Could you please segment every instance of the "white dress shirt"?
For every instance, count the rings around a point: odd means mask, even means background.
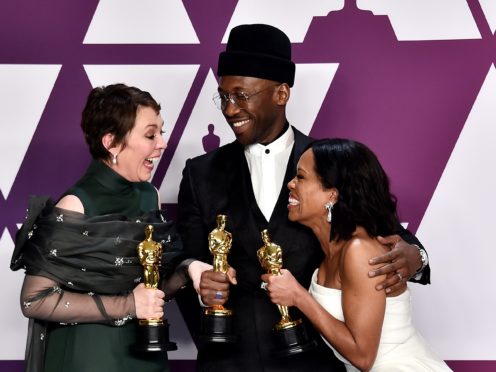
[[[245,147],[245,154],[250,172],[252,185],[257,203],[267,221],[269,221],[273,211],[282,187],[287,187],[283,184],[289,158],[294,144],[294,132],[290,125],[285,133],[273,142],[267,145],[258,144],[249,145]]]

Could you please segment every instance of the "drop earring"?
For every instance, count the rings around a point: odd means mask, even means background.
[[[113,165],[117,165],[117,156],[118,156],[117,154],[113,154],[112,157],[112,163]]]
[[[326,208],[327,212],[327,222],[331,223],[332,219],[332,213],[333,203],[330,201],[323,206]]]

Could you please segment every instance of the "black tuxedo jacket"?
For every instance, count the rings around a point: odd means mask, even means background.
[[[294,128],[295,144],[289,159],[283,184],[270,221],[266,221],[256,202],[243,146],[236,141],[204,155],[188,160],[184,169],[179,191],[177,225],[186,252],[193,257],[211,263],[212,257],[208,247],[208,235],[216,226],[217,214],[227,214],[226,230],[232,233],[232,247],[227,260],[237,272],[237,286],[231,286],[229,300],[226,306],[233,310],[233,323],[238,340],[234,345],[198,345],[198,370],[235,371],[337,371],[343,368],[328,347],[323,344],[319,335],[315,335],[320,344],[316,350],[285,358],[274,358],[272,352],[276,346],[273,341],[272,328],[280,319],[280,314],[265,292],[260,289],[262,270],[256,255],[257,250],[264,245],[261,236],[262,230],[268,229],[272,241],[281,246],[283,251],[283,264],[305,288],[309,286],[312,273],[319,265],[323,257],[322,251],[312,231],[302,225],[289,221],[287,217],[288,190],[287,183],[295,176],[297,162],[305,147],[312,140]],[[185,293],[177,299],[192,334],[197,335],[201,311],[196,294],[190,290],[190,299]],[[302,317],[293,307],[290,311],[294,319]],[[310,333],[315,332],[306,320]]]

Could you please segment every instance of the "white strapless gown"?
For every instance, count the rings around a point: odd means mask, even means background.
[[[440,358],[430,351],[422,337],[414,328],[411,317],[410,294],[408,289],[398,297],[387,297],[386,302],[385,314],[377,356],[371,372],[408,372],[431,371],[452,371]],[[318,268],[313,275],[309,291],[314,298],[319,303],[331,314],[339,320],[344,321],[341,299],[341,290],[324,287],[317,283]],[[348,372],[360,371],[342,356],[324,339],[340,360],[344,362]]]

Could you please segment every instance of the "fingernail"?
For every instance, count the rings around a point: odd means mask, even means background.
[[[390,293],[391,291],[390,287],[389,289],[388,287],[386,290],[386,293]]]
[[[382,290],[383,289],[383,285],[377,285],[376,288],[378,290]]]
[[[375,276],[375,272],[373,271],[369,271],[368,273],[369,277],[374,277]]]

